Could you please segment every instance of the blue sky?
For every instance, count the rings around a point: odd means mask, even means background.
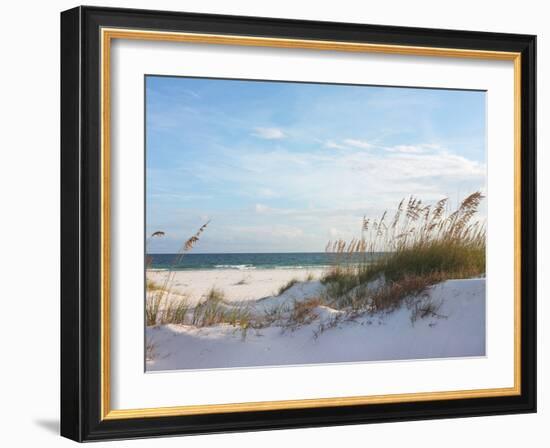
[[[206,253],[247,252],[321,252],[329,239],[359,236],[362,216],[377,216],[396,207],[401,198],[416,195],[426,203],[448,196],[452,202],[478,189],[485,190],[486,152],[486,92],[386,87],[184,78],[147,76],[146,84],[146,233],[163,230],[167,237],[151,240],[148,250],[152,252],[173,252],[207,220],[212,220],[195,251]]]

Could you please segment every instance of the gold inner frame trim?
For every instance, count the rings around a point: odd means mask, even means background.
[[[521,305],[521,94],[521,53],[448,48],[411,46],[296,39],[288,39],[190,33],[149,31],[133,29],[101,28],[101,35],[101,232],[101,367],[101,407],[101,420],[193,415],[236,412],[295,409],[389,403],[509,396],[521,394],[521,323],[520,319]],[[110,49],[112,39],[122,39],[224,45],[229,45],[369,53],[498,60],[513,61],[514,65],[514,283],[514,387],[500,388],[344,397],[202,405],[125,409],[111,409],[110,368],[110,230],[110,125]]]

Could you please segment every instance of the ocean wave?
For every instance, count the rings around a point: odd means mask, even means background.
[[[313,269],[326,268],[330,266],[328,265],[276,265],[278,266],[273,266],[269,268],[278,269]]]
[[[278,269],[282,270],[287,269],[313,269],[326,268],[330,265],[282,265],[262,264],[258,265],[246,264],[237,265],[225,264],[215,265],[214,266],[215,269],[232,269],[243,270],[266,269]]]
[[[240,271],[263,269],[288,270],[326,269],[330,267],[330,265],[318,265],[320,264],[310,265],[306,264],[302,265],[294,265],[290,264],[286,265],[262,264],[252,265],[254,264],[219,264],[215,265],[180,266],[164,267],[148,267],[147,270],[153,272],[178,271],[208,270],[213,269],[219,269],[242,270]]]
[[[214,268],[217,269],[228,269],[247,270],[251,270],[256,269],[256,267],[252,265],[248,264],[234,265],[227,265],[223,264],[225,265],[215,265]]]

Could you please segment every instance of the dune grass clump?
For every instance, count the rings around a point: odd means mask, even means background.
[[[254,328],[264,328],[275,324],[279,325],[287,321],[287,317],[290,312],[293,306],[285,301],[281,303],[276,304],[264,310],[262,315],[258,318],[253,319],[252,324]]]
[[[164,279],[160,285],[150,280],[146,280],[146,293],[145,314],[146,326],[152,326],[163,323],[167,323],[167,314],[166,309],[172,307],[176,307],[182,310],[184,306],[184,302],[181,298],[179,303],[175,305],[169,299],[173,286],[173,282],[175,274],[175,268],[181,261],[184,255],[192,249],[199,240],[200,236],[208,226],[209,220],[199,228],[199,230],[192,236],[186,240],[178,252],[170,268],[166,271]],[[152,234],[150,238],[161,237],[166,234],[161,231],[157,231]],[[151,263],[151,258],[147,256],[146,263],[148,267]],[[177,313],[167,313],[171,315],[181,316],[181,312]]]
[[[300,281],[296,278],[292,278],[278,289],[277,293],[278,297],[290,289],[295,285],[300,283]],[[310,282],[315,280],[315,276],[313,273],[309,272],[306,276],[304,280],[306,282]]]
[[[152,326],[156,325],[159,313],[160,307],[160,301],[149,298],[151,297],[146,297],[145,310],[145,314],[146,326]]]
[[[250,325],[251,313],[246,305],[230,305],[225,302],[224,292],[213,287],[208,293],[205,299],[193,308],[190,324],[197,327],[211,326],[225,323],[237,327],[246,328]]]
[[[161,312],[160,318],[157,322],[162,325],[167,324],[185,324],[188,313],[191,308],[186,297],[182,297],[184,298],[173,299],[167,302]]]
[[[210,326],[222,322],[224,319],[224,314],[225,308],[223,302],[224,295],[222,291],[214,288],[212,288],[208,293],[204,300],[199,303],[194,307],[191,319],[190,324],[197,327]]]
[[[479,191],[464,198],[455,211],[447,212],[448,200],[444,198],[433,205],[424,205],[421,200],[412,197],[406,202],[402,199],[391,221],[386,211],[379,220],[363,219],[362,236],[349,242],[341,240],[328,243],[327,252],[333,254],[335,262],[321,279],[326,288],[326,295],[333,305],[340,307],[362,308],[372,310],[394,310],[406,296],[416,296],[433,284],[449,279],[477,277],[485,274],[486,231],[484,222],[477,219],[478,208],[483,196]]]
[[[145,310],[146,322],[146,326],[151,326],[169,324],[186,324],[186,317],[191,308],[187,296],[178,294],[179,295],[172,294],[172,295],[161,296],[157,289],[153,289],[153,294],[149,293],[146,298]],[[158,300],[160,296],[163,300]]]
[[[293,305],[291,309],[286,323],[286,327],[294,329],[300,326],[309,324],[318,317],[317,308],[323,304],[322,299],[318,297],[314,297],[303,301],[294,301]]]
[[[197,327],[205,327],[225,323],[246,330],[250,324],[251,314],[248,306],[229,304],[225,301],[224,291],[214,288],[209,291],[204,299],[194,306],[190,305],[188,297],[173,293],[173,282],[176,272],[175,268],[181,261],[184,255],[196,245],[201,235],[207,227],[210,222],[205,222],[194,235],[184,242],[176,256],[170,268],[166,272],[162,283],[157,283],[150,279],[146,279],[146,295],[145,314],[147,326],[164,325],[168,324],[191,325]],[[151,237],[163,236],[165,232],[155,232]]]
[[[171,296],[162,302],[149,298],[146,308],[146,315],[148,326],[172,324],[183,325],[189,325],[197,327],[206,327],[225,323],[237,327],[248,327],[251,319],[251,313],[248,306],[239,304],[235,305],[226,303],[224,292],[213,287],[207,294],[204,299],[194,306],[190,305],[188,298],[184,296],[183,297]]]
[[[149,292],[154,291],[158,291],[162,289],[162,286],[155,282],[155,281],[148,279],[146,281],[146,291]]]
[[[373,310],[385,310],[390,311],[401,305],[401,300],[405,298],[407,302],[406,305],[410,308],[415,306],[424,299],[426,290],[431,286],[443,280],[443,277],[436,273],[428,275],[407,275],[396,281],[387,282],[382,286],[374,290],[370,296],[370,305]]]
[[[287,291],[295,285],[299,283],[298,279],[294,278],[292,278],[286,283],[280,287],[277,293],[277,295],[281,295]]]

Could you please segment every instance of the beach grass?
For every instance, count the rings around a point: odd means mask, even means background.
[[[200,227],[197,232],[185,241],[178,252],[170,268],[166,271],[162,285],[160,285],[148,279],[146,281],[146,291],[145,314],[146,326],[153,326],[158,324],[173,323],[177,323],[176,320],[180,318],[184,310],[186,310],[186,299],[180,299],[176,301],[170,299],[173,286],[175,268],[181,261],[184,255],[194,247],[209,224],[208,221]],[[155,231],[149,238],[147,245],[150,239],[157,237],[161,237],[166,234],[162,231]],[[146,257],[146,267],[152,263],[151,257]]]
[[[221,324],[228,324],[236,327],[247,328],[251,321],[251,313],[248,305],[234,304],[228,304],[225,300],[225,296],[222,290],[212,288],[204,298],[195,305],[191,305],[187,296],[170,296],[155,294],[147,297],[146,304],[146,314],[147,326],[164,325],[168,324],[189,325],[199,328]]]
[[[190,324],[199,327],[210,326],[220,324],[229,324],[233,326],[248,327],[251,318],[251,314],[247,305],[228,305],[224,300],[224,292],[213,287],[208,293],[205,299],[194,307]]]
[[[348,241],[330,241],[326,250],[334,255],[334,263],[320,280],[325,286],[326,299],[333,307],[372,310],[390,310],[399,306],[406,296],[416,296],[434,284],[449,279],[477,277],[485,275],[485,223],[477,218],[478,208],[483,196],[480,192],[475,192],[464,199],[454,211],[447,212],[447,199],[442,199],[432,206],[423,204],[421,200],[412,197],[401,201],[391,220],[386,212],[377,220],[363,218],[362,237]]]
[[[300,301],[294,301],[285,326],[289,328],[296,328],[303,325],[306,325],[314,321],[318,316],[317,309],[324,303],[320,297],[313,297],[306,300]]]
[[[328,242],[326,250],[334,262],[321,276],[322,291],[318,291],[311,297],[298,294],[297,298],[286,299],[261,313],[254,311],[254,302],[233,302],[228,300],[223,290],[212,287],[193,305],[187,296],[173,291],[174,268],[169,268],[161,282],[147,279],[146,326],[172,324],[187,325],[199,328],[225,324],[241,329],[245,335],[247,328],[260,329],[272,325],[293,329],[312,323],[318,317],[319,307],[327,307],[344,313],[335,314],[334,320],[323,321],[318,334],[342,321],[349,320],[366,313],[389,312],[406,305],[411,311],[411,321],[437,314],[438,304],[431,303],[426,292],[432,286],[446,280],[485,276],[485,223],[478,218],[478,209],[483,197],[479,191],[468,196],[453,211],[449,210],[447,199],[442,199],[434,204],[425,204],[413,197],[401,201],[392,217],[386,212],[378,219],[363,218],[361,225],[361,237],[348,241],[340,240]],[[207,222],[181,247],[173,266],[177,265],[186,252],[191,250],[208,224]],[[293,276],[277,289],[276,298],[302,282]],[[310,273],[303,281],[310,282],[315,278]],[[233,285],[245,285],[244,278]]]
[[[299,281],[297,278],[293,278],[281,286],[278,290],[277,295],[281,295],[287,291],[295,285],[299,283]]]
[[[175,268],[181,261],[185,254],[191,250],[196,245],[209,223],[205,222],[193,236],[186,240],[178,252],[170,268],[166,271],[162,285],[149,279],[146,280],[146,297],[145,308],[146,326],[164,325],[168,324],[189,325],[200,327],[210,326],[224,323],[246,329],[250,322],[250,313],[246,305],[228,305],[225,301],[225,296],[222,290],[215,288],[211,288],[204,299],[194,306],[190,305],[188,297],[173,293]],[[150,237],[163,236],[165,232],[156,232]]]

